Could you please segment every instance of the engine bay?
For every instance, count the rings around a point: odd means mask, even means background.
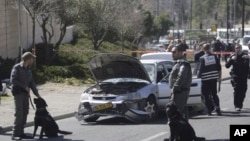
[[[90,94],[114,94],[116,95],[128,93],[135,92],[139,89],[149,84],[145,83],[141,82],[142,83],[134,82],[120,82],[118,83],[101,83],[97,84],[94,86],[91,87],[86,91]]]

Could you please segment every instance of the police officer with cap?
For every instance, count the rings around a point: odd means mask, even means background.
[[[36,57],[31,52],[27,52],[22,55],[22,61],[19,63],[13,66],[11,73],[10,82],[12,83],[12,87],[11,91],[14,97],[15,111],[14,115],[15,115],[13,130],[12,140],[30,139],[34,137],[30,136],[29,136],[24,133],[24,127],[26,123],[28,114],[29,112],[29,98],[30,88],[36,97],[40,97],[38,90],[35,83],[33,79],[31,68],[33,64]]]

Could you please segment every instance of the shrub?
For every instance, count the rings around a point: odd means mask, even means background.
[[[36,56],[37,56],[36,60],[37,64],[47,64],[46,55],[48,55],[48,57],[52,57],[54,53],[53,50],[53,46],[52,44],[48,44],[46,48],[45,44],[44,43],[40,43],[35,45],[36,47]],[[49,49],[46,51],[47,47]],[[50,60],[52,58],[47,58]]]
[[[77,63],[73,64],[69,66],[67,66],[67,68],[72,75],[73,73],[72,77],[80,79],[84,79],[88,77],[87,76],[89,77],[88,73],[87,75],[88,71],[88,66],[87,68],[86,64],[82,64]]]
[[[16,61],[15,59],[10,59],[8,58],[4,59],[0,57],[0,79],[3,79],[10,78],[10,74],[13,66],[15,65]]]
[[[60,45],[59,49],[55,58],[52,63],[48,66],[44,65],[44,61],[45,48],[40,44],[37,45],[37,65],[34,70],[33,75],[36,83],[43,83],[47,81],[62,83],[65,83],[73,85],[77,85],[83,83],[94,83],[93,78],[91,74],[87,65],[89,58],[99,53],[104,52],[119,52],[122,50],[121,43],[112,44],[112,43],[105,41],[102,44],[99,51],[94,50],[91,40],[86,38],[82,38],[74,41],[74,45],[70,44],[66,44]],[[129,42],[124,42],[124,49],[130,49],[135,47]]]

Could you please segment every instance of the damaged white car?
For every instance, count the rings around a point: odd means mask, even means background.
[[[162,76],[161,80],[157,79],[158,60],[150,65],[149,62],[145,62],[146,64],[145,66],[137,59],[131,56],[122,54],[106,53],[96,55],[90,59],[89,63],[89,67],[92,73],[96,80],[97,84],[85,90],[82,94],[80,98],[80,103],[77,111],[75,115],[78,120],[83,120],[86,122],[92,122],[96,121],[99,117],[104,116],[112,116],[123,117],[129,120],[134,122],[138,122],[155,119],[157,117],[159,110],[163,110],[165,106],[168,101],[170,94],[170,90],[167,82],[165,78],[169,73],[167,69],[161,69],[165,71]],[[200,80],[194,85],[196,93],[200,91]],[[172,66],[173,62],[168,61],[164,61],[158,64],[166,64],[166,67]],[[199,98],[201,99],[199,92]]]

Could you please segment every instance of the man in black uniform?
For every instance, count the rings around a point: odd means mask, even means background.
[[[230,68],[232,65],[231,73],[230,71],[231,79],[231,83],[234,89],[234,104],[236,112],[241,110],[243,106],[243,102],[246,94],[247,88],[247,79],[249,68],[249,56],[245,53],[242,51],[242,47],[240,44],[236,44],[235,47],[235,52],[231,57],[230,55],[229,61],[225,64],[226,68]]]
[[[210,50],[211,48],[209,44],[204,44],[203,46],[203,50],[205,54],[200,59],[200,68],[198,72],[198,78],[201,78],[202,82],[201,88],[202,90],[202,95],[203,95],[205,100],[205,104],[207,108],[208,115],[211,115],[211,112],[215,109],[217,113],[217,115],[221,115],[219,100],[219,98],[217,94],[217,80],[221,78],[221,68],[220,61],[217,57],[217,56],[211,53]]]

